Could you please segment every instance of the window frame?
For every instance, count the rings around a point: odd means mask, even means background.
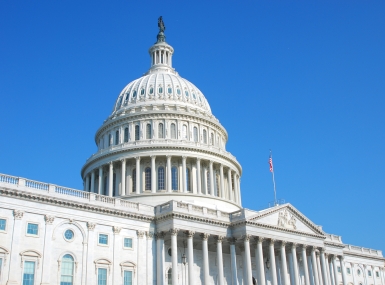
[[[165,170],[164,166],[160,165],[158,168],[157,173],[157,186],[158,190],[166,190],[165,183],[166,185],[165,180]],[[162,169],[163,173],[160,172]],[[161,187],[162,186],[164,187]]]
[[[136,267],[137,267],[135,263],[131,261],[127,260],[128,261],[124,261],[119,264],[121,268],[122,276],[122,284],[124,285],[124,271],[131,271],[132,273],[132,284],[136,284]]]
[[[198,136],[198,129],[195,125],[193,128],[193,136],[194,142],[198,143],[197,142],[199,141]]]
[[[0,233],[7,233],[8,225],[8,218],[4,217],[0,217],[0,220],[4,220],[5,222],[5,226],[3,230],[1,229],[0,228]]]
[[[77,264],[77,262],[73,254],[69,253],[65,253],[60,257],[59,262],[60,260],[60,266],[59,273],[60,271],[59,284],[61,285],[61,279],[63,275],[62,271],[63,269],[63,260],[66,255],[67,255],[71,256],[72,260],[72,275],[64,275],[67,276],[72,276],[72,285],[76,284],[75,283],[75,276]]]
[[[135,240],[133,236],[123,236],[122,243],[122,248],[125,250],[134,250],[134,240]],[[125,239],[131,239],[131,247],[126,247],[125,244]]]
[[[139,124],[135,124],[134,126],[135,140],[135,141],[139,141],[140,139],[140,126]]]
[[[174,166],[171,167],[171,185],[172,191],[178,191],[179,189],[179,174],[178,167],[174,165]],[[174,181],[175,183],[176,189],[174,189]],[[173,172],[174,168],[177,171]]]
[[[164,125],[163,123],[159,123],[158,126],[158,137],[159,139],[163,139],[165,138],[164,133]]]
[[[124,129],[124,140],[123,138],[124,142],[125,143],[129,141],[129,129],[130,128],[126,127]]]
[[[36,222],[33,222],[27,221],[26,232],[26,236],[30,237],[34,237],[36,238],[40,237],[40,224]],[[36,225],[37,227],[37,234],[34,234],[28,233],[28,226],[29,224]]]
[[[67,228],[67,229],[63,231],[63,237],[66,242],[72,242],[75,240],[76,234],[75,236],[75,231],[73,229],[69,228]],[[71,231],[73,234],[72,240],[71,238],[70,240],[65,237],[65,233],[68,231]]]
[[[150,123],[147,123],[146,126],[146,140],[148,140],[152,139],[152,127]]]
[[[108,247],[109,245],[110,240],[109,235],[108,233],[103,232],[99,232],[97,236],[97,245],[99,246]],[[100,235],[106,235],[107,237],[107,244],[100,243]]]
[[[132,184],[132,193],[137,193],[137,189],[136,185],[137,187],[136,176],[136,170],[138,169],[134,168],[133,168],[131,173],[132,177],[131,176]]]
[[[177,130],[176,125],[175,123],[171,123],[170,128],[170,138],[173,139],[177,139]]]
[[[151,188],[152,184],[151,186],[152,174],[151,167],[146,167],[144,170],[145,177],[144,182],[145,189],[143,190],[147,191],[151,191],[152,190]]]
[[[191,181],[191,172],[190,168],[186,167],[186,180],[185,182],[186,192],[192,192]]]
[[[22,260],[22,277],[21,284],[24,284],[24,277],[25,272],[26,262],[29,262],[34,263],[34,267],[33,280],[32,284],[34,285],[36,284],[37,270],[38,265],[38,261],[30,258],[25,258],[27,259]]]

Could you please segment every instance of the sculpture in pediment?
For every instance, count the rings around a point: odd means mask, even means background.
[[[292,229],[296,230],[296,218],[285,209],[285,210],[279,212],[278,219],[278,226],[290,229]]]

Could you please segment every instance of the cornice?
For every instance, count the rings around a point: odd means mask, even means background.
[[[345,248],[345,245],[344,244],[329,242],[330,241],[324,241],[324,244],[328,246],[338,248],[343,248],[341,249]]]
[[[223,227],[227,227],[231,226],[231,223],[208,218],[206,217],[190,215],[181,213],[171,212],[172,213],[167,213],[163,215],[158,216],[155,218],[155,222],[157,223],[176,218],[179,219],[186,220],[194,222],[202,223]]]
[[[385,259],[384,257],[378,257],[370,255],[357,253],[353,253],[349,251],[343,251],[343,253],[345,257],[348,256],[352,256],[356,257],[367,258],[375,260],[382,261],[383,261],[384,263]]]

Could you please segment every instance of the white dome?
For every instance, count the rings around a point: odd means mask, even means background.
[[[137,105],[144,105],[165,103],[189,105],[194,108],[199,108],[203,111],[211,114],[211,109],[205,97],[199,89],[192,83],[176,74],[169,73],[169,69],[163,69],[152,72],[129,83],[121,92],[114,106],[113,114],[126,109],[131,108],[133,104]]]

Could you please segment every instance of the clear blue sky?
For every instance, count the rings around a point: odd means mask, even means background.
[[[278,197],[284,198],[327,232],[342,235],[344,242],[384,250],[385,152],[385,1],[88,1],[67,1],[0,1],[0,117],[1,139],[0,172],[75,188],[82,188],[80,169],[87,158],[95,152],[94,133],[111,111],[114,102],[123,87],[146,72],[150,63],[148,49],[156,40],[158,16],[162,15],[166,25],[167,40],[175,49],[173,64],[177,71],[200,88],[207,98],[214,113],[229,133],[228,150],[234,154],[243,166],[242,187],[243,206],[252,209],[263,209],[273,198],[272,181],[268,166],[269,148],[273,150]]]

